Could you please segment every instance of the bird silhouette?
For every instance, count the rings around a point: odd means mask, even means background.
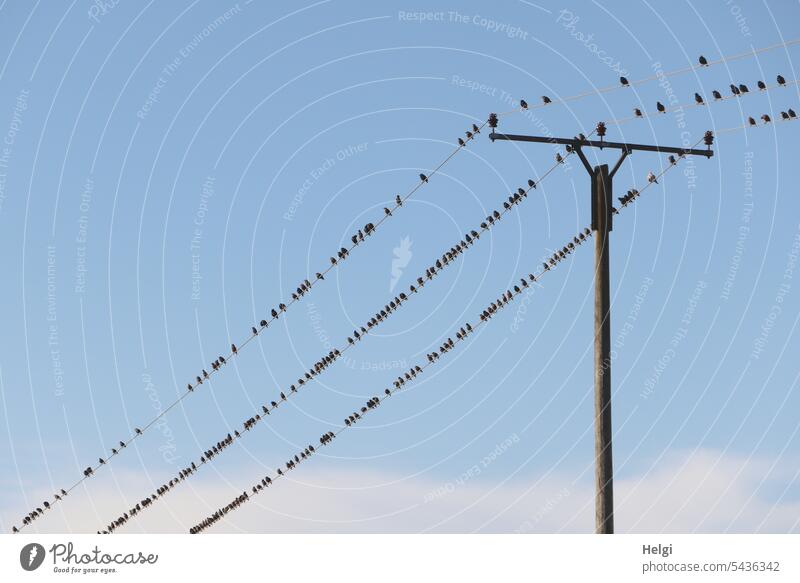
[[[231,344],[231,348],[232,354],[237,354],[237,346],[236,348],[235,344]]]
[[[458,138],[458,144],[460,147],[464,147],[466,145],[463,139],[462,138]]]
[[[620,79],[620,84],[623,86],[629,86],[629,82],[627,78],[623,76],[621,76]]]
[[[520,102],[520,107],[523,109],[527,109],[528,107],[528,106],[527,102],[523,99],[521,99]]]
[[[750,126],[756,126],[757,124],[756,120],[752,117],[748,117],[748,122]]]
[[[643,117],[642,111],[638,108],[634,108],[634,113],[635,117]]]
[[[647,178],[648,182],[658,184],[657,178],[651,170],[648,174]]]
[[[749,92],[749,88],[744,84],[739,84],[739,86],[738,87],[741,93],[747,93]]]
[[[712,94],[715,99],[715,100],[719,100],[723,99],[723,98],[720,92],[716,90],[714,90],[713,89]]]
[[[777,75],[777,79],[776,77],[777,83],[781,86],[785,86],[786,84],[786,82],[783,76],[779,75]]]
[[[543,102],[544,105],[549,104],[552,102],[551,100],[548,96],[544,95],[541,98]]]
[[[695,99],[696,103],[701,105],[704,104],[704,100],[703,100],[702,96],[699,95],[699,93],[695,93]]]
[[[765,114],[761,116],[761,118],[764,122],[765,124],[771,122],[771,119],[769,115]]]
[[[668,160],[671,165],[675,165],[677,163],[675,157],[672,155],[671,154],[668,158]]]
[[[659,113],[665,113],[666,111],[666,109],[664,105],[659,101],[658,100],[656,106]]]
[[[702,55],[700,55],[698,60],[701,66],[708,66],[708,62],[706,58]]]
[[[560,153],[556,153],[556,154],[555,158],[557,163],[563,163],[563,158]]]
[[[790,118],[794,119],[797,117],[796,113],[792,108],[788,109],[788,113]]]
[[[732,84],[730,84],[730,88],[733,95],[739,96],[741,93],[740,89],[734,85]]]
[[[421,173],[420,173],[419,177],[422,182],[424,183],[428,182],[428,178],[425,174]]]
[[[781,116],[783,120],[789,120],[790,118],[788,113],[784,111],[781,111]]]

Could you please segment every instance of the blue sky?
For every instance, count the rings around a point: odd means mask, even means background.
[[[584,97],[500,120],[504,132],[571,136],[675,97],[680,105],[732,84],[796,80],[797,45],[609,92],[623,70],[631,81],[694,65],[700,53],[712,60],[800,38],[800,7],[795,3],[626,4],[625,9],[592,1],[542,6],[530,2],[408,4],[191,2],[94,4],[77,0],[54,7],[13,1],[0,4],[0,130],[3,134],[0,231],[3,253],[0,450],[0,526],[7,531],[54,490],[71,485],[88,465],[174,400],[198,372],[316,271],[360,228],[447,156],[467,128],[526,99]],[[712,159],[696,159],[668,173],[615,221],[612,243],[614,442],[619,531],[797,531],[800,506],[798,408],[800,204],[792,184],[797,125],[778,124],[717,135]],[[592,251],[586,245],[545,279],[523,308],[514,303],[405,391],[216,530],[238,532],[588,531],[592,529]],[[276,395],[410,283],[517,188],[551,168],[555,150],[548,145],[491,143],[483,133],[416,194],[336,271],[158,425],[34,526],[39,532],[93,532],[169,478]],[[278,413],[124,531],[182,532],[329,429],[435,347],[589,222],[588,175],[571,158],[473,248]],[[797,84],[617,125],[609,123],[608,139],[678,146],[762,115],[800,107]],[[621,194],[667,164],[660,155],[637,151],[619,170],[614,187]],[[591,162],[613,164],[615,153],[595,151]]]

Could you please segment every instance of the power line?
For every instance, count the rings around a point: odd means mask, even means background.
[[[702,63],[652,75],[633,81],[629,81],[623,77],[620,78],[620,83],[595,90],[586,91],[578,94],[558,99],[552,99],[547,96],[542,96],[542,103],[531,106],[527,109],[535,110],[558,104],[563,104],[591,96],[603,94],[628,87],[637,86],[655,80],[705,68],[720,64],[755,56],[762,53],[776,49],[800,44],[800,39],[795,39],[726,57],[724,56],[718,59]]]
[[[634,107],[634,115],[605,121],[606,125],[621,125],[634,120],[660,116],[672,112],[708,106],[714,104],[750,95],[756,95],[764,93],[780,88],[800,83],[800,80],[792,80],[770,85],[765,85],[764,89],[759,89],[759,91],[748,91],[737,94],[733,94],[715,97],[711,100],[704,98],[702,102],[695,101],[690,103],[666,107],[662,110],[652,111],[648,112]]]
[[[421,174],[420,179],[412,188],[403,195],[398,195],[393,206],[375,223],[366,223],[364,230],[353,236],[350,248],[341,248],[338,254],[338,260],[331,256],[330,263],[322,272],[317,272],[313,280],[305,279],[285,304],[281,302],[272,312],[271,316],[261,320],[257,327],[253,326],[249,335],[237,345],[233,343],[226,357],[221,355],[212,365],[210,373],[203,369],[194,382],[187,383],[187,388],[182,394],[144,425],[134,428],[133,434],[118,443],[107,457],[100,457],[97,464],[88,466],[84,471],[84,476],[69,487],[55,494],[51,501],[45,500],[41,507],[36,508],[27,514],[19,527],[14,526],[15,532],[19,532],[64,499],[72,491],[90,477],[100,468],[112,461],[129,445],[144,433],[218,371],[234,356],[254,339],[264,330],[304,296],[332,270],[348,257],[351,251],[370,236],[412,196],[447,164],[457,153],[464,149],[489,122],[486,120],[479,126],[473,123],[471,129],[465,132],[465,138],[459,138],[457,146],[435,167],[426,174]],[[502,117],[518,112],[518,108],[497,114]]]
[[[577,248],[592,236],[592,230],[585,228],[559,251],[555,253],[538,274],[529,274],[527,281],[524,277],[519,281],[524,285],[508,290],[481,312],[479,319],[474,325],[467,323],[457,331],[455,342],[451,337],[441,346],[439,351],[428,355],[428,362],[412,367],[405,377],[401,376],[396,380],[392,389],[386,388],[383,395],[375,396],[368,400],[366,405],[346,418],[344,425],[334,432],[326,432],[319,440],[320,446],[326,446],[346,429],[361,421],[365,415],[374,410],[383,402],[404,387],[406,383],[411,382],[428,367],[439,361],[441,355],[448,353],[458,344],[474,333],[481,326],[485,324],[500,310],[505,307],[517,296],[529,289],[530,283],[538,282],[544,273],[551,270]],[[266,476],[228,504],[194,526],[188,531],[192,534],[198,534],[210,527],[249,500],[269,487],[275,481],[287,475],[279,468],[272,476]],[[657,181],[649,181],[640,190],[632,189],[627,197],[622,197],[620,208],[612,208],[614,215],[632,203]],[[297,464],[307,460],[317,451],[310,445],[287,462],[287,472],[295,468]],[[657,180],[678,163],[677,159],[655,176]],[[704,140],[700,139],[692,148]]]
[[[361,334],[357,329],[342,347],[333,350],[294,384],[287,388],[285,393],[281,392],[279,397],[257,410],[243,425],[245,434],[235,430],[233,434],[229,433],[210,449],[205,451],[198,461],[180,471],[177,476],[157,489],[152,498],[146,498],[128,512],[128,516],[136,516],[145,508],[191,476],[196,471],[244,435],[311,381],[321,372],[367,335],[381,322],[410,298],[405,293],[401,293],[373,317],[366,325],[361,327]],[[476,242],[508,213],[522,202],[532,190],[536,189],[572,152],[566,152],[564,158],[554,164],[536,181],[529,179],[526,188],[521,187],[503,203],[502,211],[495,210],[478,226],[467,233],[464,238],[427,269],[424,275],[417,278],[416,283],[420,288],[436,276],[446,267]],[[127,522],[125,515],[121,515],[110,525]],[[418,292],[418,288],[412,284],[408,289],[412,295]]]

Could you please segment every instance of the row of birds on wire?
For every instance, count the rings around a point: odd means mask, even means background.
[[[664,72],[660,72],[637,80],[630,80],[624,76],[619,77],[619,81],[613,85],[597,89],[586,91],[566,97],[555,98],[545,95],[541,96],[541,103],[530,105],[530,109],[538,109],[558,104],[563,104],[587,97],[603,94],[672,76],[679,74],[707,68],[713,65],[724,63],[743,58],[751,58],[763,52],[795,45],[800,43],[800,38],[787,41],[730,56],[724,56],[710,62],[703,54],[699,56],[696,65],[683,67]]]
[[[447,354],[455,348],[457,343],[462,342],[480,326],[492,319],[496,314],[541,278],[543,274],[552,270],[592,236],[592,231],[588,228],[584,228],[569,241],[562,249],[555,251],[548,260],[544,262],[538,274],[531,273],[520,279],[518,284],[507,290],[480,312],[478,321],[474,326],[468,322],[455,332],[456,341],[451,336],[441,344],[438,350],[427,354],[427,361],[421,365],[415,365],[393,382],[393,388],[385,388],[382,396],[373,396],[358,410],[353,412],[344,419],[344,424],[335,432],[328,431],[319,438],[320,446],[326,446],[344,430],[355,425],[384,401],[413,381],[429,366],[439,361],[442,355]],[[248,491],[244,491],[230,502],[189,529],[189,534],[199,534],[212,526],[255,496],[263,492],[277,479],[286,475],[282,468],[277,468],[274,477],[265,476]],[[677,165],[682,156],[676,158],[670,155],[668,165],[657,175],[651,172],[648,176],[647,183],[641,190],[632,187],[624,196],[619,197],[620,208],[612,207],[613,213],[618,214],[622,208],[629,206],[648,188],[658,183],[658,178]],[[298,464],[309,459],[310,455],[295,456],[286,463],[286,472],[294,470]]]
[[[667,106],[660,101],[656,101],[655,110],[651,112],[643,111],[640,107],[633,108],[633,116],[614,120],[610,120],[605,123],[617,125],[636,119],[643,119],[690,107],[697,107],[707,105],[707,99],[695,91],[693,103],[673,106]],[[743,96],[751,92],[748,86],[744,84],[730,84],[730,95],[724,95],[716,89],[711,92],[714,102],[722,101]],[[777,75],[777,84],[769,86],[759,79],[757,85],[759,92],[766,92],[772,89],[789,85],[795,84],[799,81],[794,80],[787,82],[783,75]],[[796,118],[796,112],[790,108],[788,110],[779,112],[782,120],[790,120]],[[769,114],[764,114],[760,118],[765,124],[772,121]],[[541,98],[543,104],[550,104],[553,100],[544,94]],[[525,110],[531,107],[523,98],[520,102],[521,109]],[[625,77],[620,77],[622,85],[627,87],[628,83]],[[752,117],[749,120],[750,125],[757,125]]]
[[[418,277],[408,288],[409,294],[401,292],[378,311],[362,326],[354,330],[341,349],[333,349],[319,361],[284,392],[280,392],[276,400],[263,404],[260,410],[242,423],[243,431],[249,431],[313,379],[325,370],[345,352],[368,335],[408,300],[430,281],[474,244],[509,212],[526,198],[531,190],[535,189],[549,172],[549,171],[537,182],[531,179],[527,180],[527,188],[520,187],[505,200],[501,210],[495,210],[488,214],[476,229],[468,230],[460,241],[447,250],[425,270],[425,274]],[[149,504],[178,485],[196,471],[198,466],[193,462],[190,467],[185,468],[153,494],[136,505]],[[200,465],[205,464],[243,435],[238,430],[231,433],[203,453],[199,460]],[[132,509],[111,522],[101,533],[110,533],[127,522],[129,518],[137,515],[139,511]],[[412,369],[408,374],[399,377],[395,382],[401,384],[421,371]],[[358,418],[357,413],[348,423]]]
[[[51,501],[45,501],[42,507],[36,508],[23,517],[22,527],[27,526],[40,517],[56,503],[60,502],[68,492],[85,480],[93,476],[96,470],[121,453],[124,448],[150,428],[172,408],[206,382],[245,346],[288,310],[290,306],[308,294],[316,283],[323,281],[327,273],[349,257],[351,251],[362,243],[376,231],[377,227],[394,214],[408,199],[449,161],[454,155],[467,146],[470,141],[474,140],[486,123],[480,125],[474,124],[465,132],[463,138],[458,138],[458,145],[443,161],[430,172],[419,174],[419,181],[404,195],[396,195],[393,205],[384,207],[382,217],[374,223],[368,223],[352,235],[350,248],[342,247],[329,260],[329,264],[324,270],[317,272],[312,280],[304,279],[291,294],[291,299],[272,308],[268,317],[251,327],[250,333],[240,345],[231,344],[231,349],[227,357],[221,355],[211,363],[210,370],[202,369],[193,382],[188,383],[186,389],[177,399],[141,428],[137,427],[129,438],[119,441],[119,447],[111,448],[109,457],[100,457],[96,465],[86,467],[83,471],[83,477],[66,490],[62,489],[63,494],[56,494]],[[515,109],[497,115],[505,116],[519,111]],[[19,532],[20,528],[14,526],[12,532]]]

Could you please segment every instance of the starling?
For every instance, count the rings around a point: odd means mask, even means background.
[[[419,176],[420,179],[423,183],[428,182],[428,178],[425,174],[421,173]]]
[[[763,81],[759,80],[757,83],[759,90],[764,91],[767,89],[766,85]]]
[[[765,124],[771,122],[771,119],[769,115],[765,114],[761,116],[761,118],[764,122]]]
[[[543,104],[549,104],[551,103],[551,99],[548,96],[544,95],[542,97]]]
[[[527,109],[528,107],[528,106],[527,102],[523,99],[521,99],[520,102],[520,107],[523,109]]]
[[[698,59],[701,66],[708,66],[708,62],[706,58],[702,55],[700,55],[699,59]]]
[[[648,174],[647,179],[649,183],[654,183],[658,184],[657,178],[653,173],[651,170]]]
[[[620,84],[623,86],[629,86],[629,82],[627,78],[623,76],[621,76],[620,79]]]
[[[756,120],[752,117],[748,117],[748,122],[750,126],[756,126],[757,124]]]
[[[712,93],[713,97],[717,100],[721,100],[722,98],[722,96],[720,92],[716,90],[713,90]]]
[[[634,113],[635,117],[639,118],[643,117],[642,111],[638,108],[634,108]]]
[[[781,86],[785,86],[786,84],[786,82],[783,76],[779,75],[777,75],[777,79],[776,77],[777,83]]]
[[[702,96],[699,95],[699,93],[695,93],[695,99],[696,103],[700,105],[704,104],[704,100],[703,100]]]
[[[665,113],[666,111],[666,109],[664,105],[659,101],[658,100],[656,106],[659,113]]]

